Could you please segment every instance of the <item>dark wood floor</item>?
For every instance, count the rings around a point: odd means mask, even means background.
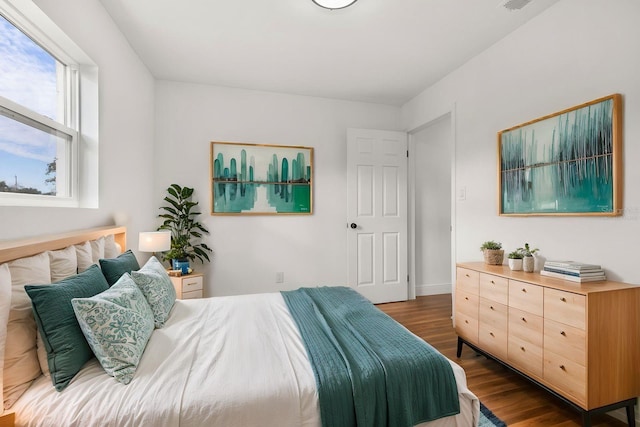
[[[451,315],[452,311],[451,294],[442,295],[419,297],[415,300],[404,302],[381,304],[378,307],[416,334],[424,339],[450,359],[462,366],[466,373],[469,389],[493,412],[509,426],[517,427],[532,426],[538,427],[549,426],[581,426],[581,414],[565,403],[494,361],[478,355],[465,345],[460,359],[456,357],[457,336],[452,326]],[[626,426],[626,424],[606,415],[599,415],[592,418],[593,427],[612,426]]]

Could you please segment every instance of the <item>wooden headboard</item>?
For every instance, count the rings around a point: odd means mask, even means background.
[[[122,226],[107,226],[56,234],[35,237],[23,239],[0,241],[0,263],[8,262],[13,260],[30,256],[49,250],[54,250],[63,249],[71,245],[82,243],[86,241],[94,240],[104,236],[114,235],[114,240],[121,246],[123,253],[126,249],[126,227]]]

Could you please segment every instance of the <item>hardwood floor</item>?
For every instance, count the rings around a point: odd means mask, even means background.
[[[456,357],[457,336],[453,328],[451,319],[452,307],[451,294],[420,297],[411,301],[383,304],[376,306],[428,342],[446,356],[460,365],[466,372],[468,387],[484,404],[510,427],[582,426],[580,413],[559,399],[494,361],[478,355],[467,346],[463,347],[461,358]],[[592,417],[592,427],[612,426],[627,426],[625,423],[604,414]]]

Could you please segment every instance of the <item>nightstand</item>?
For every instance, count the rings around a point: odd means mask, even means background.
[[[178,299],[188,299],[203,298],[203,273],[193,273],[177,277],[171,276],[170,278],[174,286],[176,293]]]
[[[7,413],[9,414],[0,415],[0,427],[14,427],[15,425],[15,413]]]

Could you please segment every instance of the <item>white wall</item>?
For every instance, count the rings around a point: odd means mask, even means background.
[[[154,98],[154,79],[133,51],[102,6],[97,0],[35,0],[36,4],[99,66],[99,209],[4,207],[0,207],[0,240],[113,224],[113,215],[118,211],[128,217],[128,246],[137,250],[137,232],[154,226],[151,188],[153,188]]]
[[[411,140],[415,147],[414,153],[415,161],[415,249],[416,295],[431,295],[451,292],[451,154],[451,116],[446,115],[411,135]]]
[[[264,292],[318,285],[345,285],[347,276],[346,249],[346,131],[348,127],[397,130],[399,125],[400,109],[396,107],[201,85],[158,81],[156,93],[156,130],[157,140],[155,159],[158,169],[154,195],[155,209],[161,205],[167,187],[172,183],[195,188],[195,195],[201,206],[201,219],[211,232],[206,241],[215,251],[213,262],[204,266],[207,296]],[[314,215],[258,216],[210,216],[210,202],[209,165],[210,141],[242,142],[264,144],[298,145],[314,147]],[[284,272],[284,284],[275,284],[276,272]]]
[[[455,104],[456,140],[456,188],[467,187],[467,200],[457,203],[456,261],[482,260],[478,248],[483,241],[491,239],[501,241],[508,252],[528,242],[541,250],[541,255],[548,258],[572,259],[601,264],[605,267],[609,278],[640,284],[640,273],[632,259],[640,231],[640,168],[635,167],[640,155],[640,120],[640,55],[640,26],[636,23],[640,13],[640,3],[636,0],[562,0],[404,105],[402,109],[403,128],[413,129],[438,116]],[[496,133],[503,129],[613,93],[622,93],[624,101],[624,215],[620,217],[535,217],[527,218],[501,217],[497,215],[497,162]]]

